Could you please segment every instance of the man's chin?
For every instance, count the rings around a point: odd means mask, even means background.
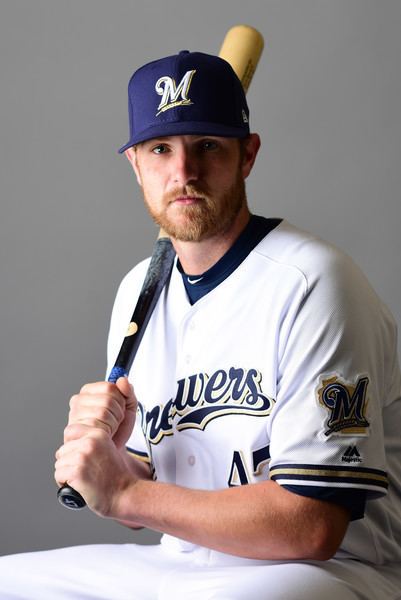
[[[200,228],[192,226],[183,227],[171,226],[165,224],[162,228],[172,238],[178,241],[185,242],[200,242],[209,237],[208,232],[204,231]]]
[[[175,214],[156,219],[157,224],[164,229],[169,236],[177,240],[188,242],[190,241],[195,242],[201,241],[207,237],[210,226],[209,219],[205,218],[205,214],[199,214],[199,210],[181,210],[179,211],[174,211]],[[192,207],[184,207],[187,209]]]

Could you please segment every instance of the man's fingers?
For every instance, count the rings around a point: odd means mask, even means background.
[[[85,384],[81,389],[79,393],[72,397],[72,402],[74,398],[87,398],[88,400],[93,399],[97,397],[108,398],[114,398],[115,401],[123,407],[124,407],[124,402],[122,398],[121,393],[117,387],[116,384],[108,382],[97,382],[93,383]]]
[[[75,402],[71,402],[71,406],[69,414],[68,423],[72,424],[76,422],[83,422],[91,420],[96,420],[111,428],[113,430],[120,424],[124,417],[125,413],[125,407],[123,407],[113,399],[106,397],[95,397],[87,399],[78,397]]]
[[[126,409],[132,409],[136,410],[137,406],[137,403],[135,395],[133,386],[129,382],[127,377],[120,377],[116,383],[117,388],[126,399],[126,406],[125,404]]]
[[[126,409],[126,400],[119,390],[114,386],[113,394],[105,393],[105,388],[100,387],[101,391],[97,393],[82,392],[73,396],[70,400],[70,408],[68,420],[69,425],[76,423],[83,423],[104,429],[113,435],[125,417]]]
[[[118,394],[115,384],[110,382],[104,381],[100,381],[98,382],[94,382],[83,385],[80,391],[80,394],[91,394],[95,395],[100,394],[107,394],[111,395]]]
[[[83,426],[71,426],[71,428],[81,429],[81,435],[66,441],[63,445],[59,447],[55,454],[56,462],[56,469],[70,465],[76,466],[78,464],[84,465],[88,456],[95,456],[98,448],[109,436],[106,436],[104,431],[101,430]]]
[[[64,441],[74,440],[86,435],[89,428],[100,429],[113,439],[117,447],[124,445],[132,431],[134,425],[137,408],[137,402],[132,386],[126,377],[121,377],[116,384],[108,382],[97,382],[84,385],[79,393],[70,398],[70,409],[67,427],[64,432]]]
[[[93,424],[85,423],[74,423],[66,426],[64,430],[64,442],[67,443],[76,440],[78,440],[84,437],[94,428]],[[96,427],[104,430],[110,435],[110,429],[106,430],[106,428],[100,427]]]
[[[133,387],[129,381],[127,377],[120,377],[115,384],[123,396],[128,399],[134,397],[134,391]]]
[[[81,399],[86,398],[90,404],[93,399],[98,397],[114,399],[122,409],[123,411],[127,408],[136,408],[136,401],[133,387],[129,382],[127,377],[120,377],[116,383],[104,382],[98,382],[86,384],[82,387],[79,394],[71,398],[70,405],[74,405],[77,397],[81,402]]]

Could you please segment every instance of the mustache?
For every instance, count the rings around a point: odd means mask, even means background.
[[[208,201],[210,196],[207,186],[203,185],[187,185],[185,186],[177,187],[171,190],[165,194],[165,198],[170,202],[174,202],[177,198],[186,196],[191,197],[200,197]]]

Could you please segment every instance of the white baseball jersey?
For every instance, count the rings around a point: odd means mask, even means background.
[[[328,493],[352,489],[358,497],[364,489],[369,498],[364,518],[351,522],[337,558],[327,561],[264,561],[241,558],[202,548],[166,535],[158,546],[130,544],[88,546],[0,557],[0,597],[36,600],[67,598],[186,600],[264,598],[307,600],[342,600],[370,599],[393,600],[400,597],[401,511],[400,375],[396,357],[396,334],[393,320],[353,262],[333,248],[283,222],[270,232],[226,279],[191,306],[180,272],[176,269],[153,314],[130,375],[142,407],[129,443],[130,451],[151,464],[159,480],[202,489],[215,489],[272,479],[295,492],[322,498]],[[122,283],[115,302],[109,340],[109,360],[111,369],[133,311],[147,267],[146,261],[130,272]],[[356,557],[362,560],[341,560]]]
[[[199,489],[216,489],[273,479],[280,485],[294,486],[312,496],[324,497],[324,490],[341,489],[366,490],[368,499],[364,518],[351,522],[337,557],[356,558],[378,564],[401,561],[401,379],[397,361],[396,328],[391,316],[353,261],[331,246],[283,221],[254,248],[230,276],[193,305],[189,303],[180,273],[174,268],[169,284],[162,293],[146,331],[130,374],[142,410],[127,447],[138,457],[151,463],[157,480]],[[120,286],[114,306],[109,339],[109,368],[113,365],[135,305],[148,263],[144,261],[127,275]],[[193,545],[164,535],[164,543],[187,549]]]

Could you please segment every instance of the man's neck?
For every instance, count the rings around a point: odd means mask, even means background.
[[[250,218],[250,214],[247,206],[244,206],[237,216],[234,222],[228,231],[222,234],[197,242],[186,242],[174,239],[171,240],[178,256],[182,267],[185,273],[193,275],[201,275],[219,261],[221,257],[225,254],[234,243],[246,226]]]

